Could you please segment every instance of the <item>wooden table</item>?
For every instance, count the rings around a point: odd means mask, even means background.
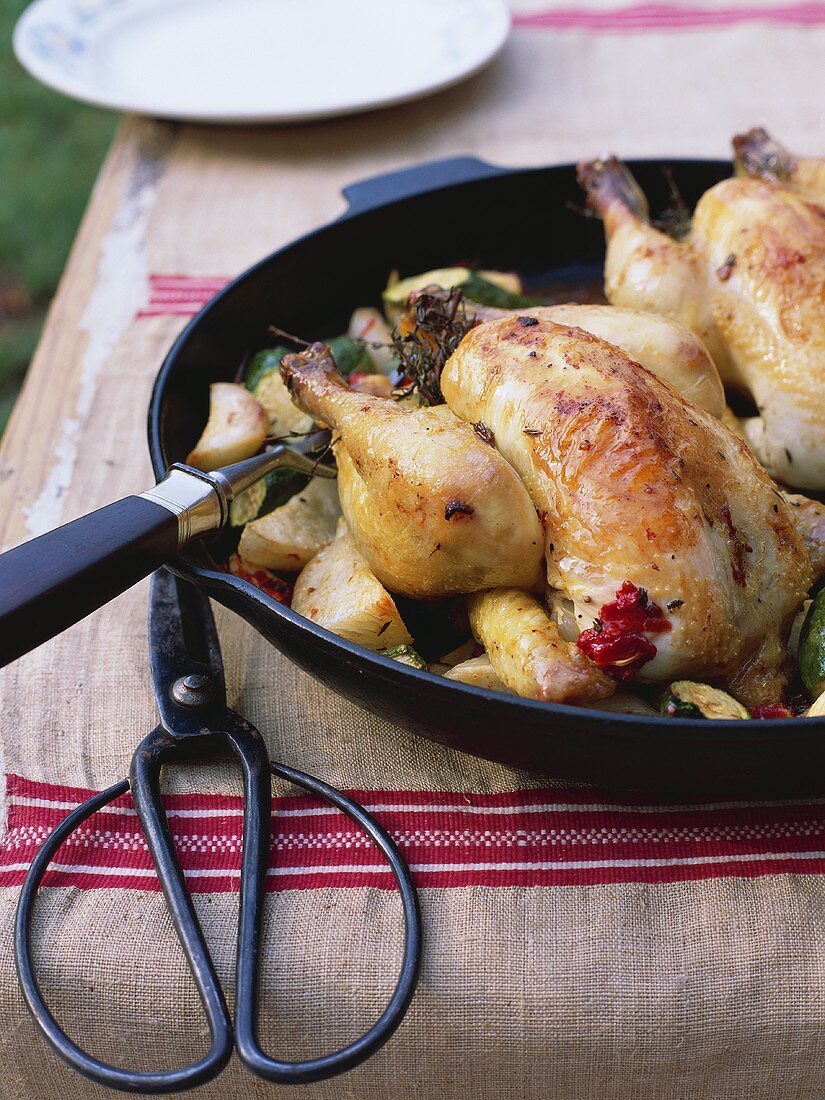
[[[524,25],[490,69],[458,88],[419,103],[354,118],[288,128],[218,128],[125,118],[100,175],[25,385],[4,440],[0,460],[0,545],[6,548],[152,482],[145,440],[145,412],[154,376],[183,319],[179,315],[145,312],[152,275],[232,276],[263,255],[343,210],[342,185],[421,160],[468,153],[511,166],[574,160],[612,149],[627,157],[651,155],[726,156],[732,133],[762,122],[797,151],[822,151],[822,62],[825,33],[813,15],[763,21],[734,16],[714,30],[686,18],[673,29],[651,15],[633,34],[613,34],[587,12],[574,19],[546,18],[546,30]],[[2,673],[3,772],[36,781],[99,788],[122,776],[135,738],[155,723],[145,642],[146,585],[140,586]],[[720,1039],[688,1071],[648,1053],[634,1096],[777,1096],[792,1072],[799,1087],[782,1095],[822,1095],[821,1051],[802,1024],[822,1009],[815,963],[805,954],[806,973],[786,961],[783,982],[797,991],[798,1016],[778,1029],[787,1054],[800,1042],[798,1061],[788,1061],[768,1037],[774,1071],[753,1079],[760,1041],[745,1041],[722,1004],[715,1005]],[[15,991],[9,936],[15,889],[0,890],[0,1058],[11,1083],[4,1095],[25,1098],[65,1095],[72,1079],[38,1046]],[[281,732],[277,747],[292,765],[313,769],[342,786],[385,786],[380,759],[349,754],[345,745],[310,754],[305,730],[341,705],[324,696],[294,729]],[[232,704],[263,727],[272,720],[272,703],[261,679],[270,658],[251,628],[220,614]],[[514,1075],[495,1057],[469,1080],[461,1063],[462,1008],[455,1007],[456,1050],[438,1069],[444,1096],[542,1096],[542,1073]],[[515,776],[468,759],[429,755],[399,738],[392,751],[417,771],[422,788],[441,789],[446,759],[475,790],[502,790]],[[630,1095],[614,1075],[570,1078],[552,1094],[564,1097]],[[70,974],[68,1002],[91,1017],[110,1003],[109,991],[87,988],[80,964]],[[66,931],[94,918],[94,906],[75,896],[71,915],[55,907],[51,931]],[[713,1063],[728,1056],[725,1089],[713,1075]],[[311,1095],[354,1095],[342,1084]],[[383,1095],[414,1095],[383,1080]],[[761,1006],[772,1002],[769,988],[751,992]],[[434,902],[429,925],[438,930],[440,910]],[[471,906],[463,918],[476,936]],[[128,982],[115,974],[115,997]],[[162,921],[153,897],[146,910]],[[588,1045],[579,1019],[576,1042]],[[439,980],[434,961],[427,981]],[[416,1015],[409,1027],[426,1027]]]

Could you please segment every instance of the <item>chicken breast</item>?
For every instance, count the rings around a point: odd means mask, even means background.
[[[480,323],[499,317],[517,315],[528,316],[581,328],[618,347],[630,357],[670,384],[689,400],[722,419],[727,415],[724,389],[713,359],[701,340],[687,327],[659,314],[607,305],[570,303],[511,311],[472,305]]]

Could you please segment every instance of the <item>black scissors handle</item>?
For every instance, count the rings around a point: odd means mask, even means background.
[[[238,950],[236,964],[236,1017],[234,1031],[219,980],[184,879],[161,802],[160,773],[164,765],[182,758],[181,748],[161,725],[141,742],[133,758],[131,777],[96,795],[70,813],[43,843],[26,877],[16,914],[15,946],[18,974],[25,1000],[44,1038],[70,1066],[94,1081],[114,1089],[136,1093],[171,1093],[195,1087],[217,1077],[230,1058],[234,1043],[243,1062],[255,1075],[284,1084],[309,1082],[333,1076],[357,1066],[391,1037],[403,1018],[417,984],[422,947],[420,915],[414,886],[405,862],[393,840],[366,810],[347,796],[315,778],[280,764],[270,764],[262,738],[254,727],[228,712],[234,721],[225,735],[213,734],[214,739],[228,738],[243,769],[245,801]],[[186,1067],[166,1072],[136,1072],[114,1067],[89,1055],[66,1035],[47,1006],[36,979],[32,948],[32,924],[37,893],[46,870],[67,837],[95,813],[131,788],[135,807],[177,932],[207,1016],[211,1035],[210,1049],[202,1059]],[[400,890],[405,926],[402,967],[393,995],[380,1019],[356,1041],[333,1053],[313,1060],[295,1062],[274,1060],[261,1051],[257,1035],[262,920],[270,837],[271,773],[331,802],[365,830],[384,855]]]
[[[23,885],[16,914],[14,940],[17,971],[23,996],[43,1037],[56,1053],[74,1069],[95,1082],[117,1090],[136,1093],[171,1093],[195,1087],[217,1077],[229,1060],[233,1047],[232,1025],[225,999],[188,893],[163,814],[150,805],[150,818],[155,818],[155,828],[151,822],[147,837],[167,901],[175,914],[173,919],[208,1019],[211,1039],[209,1052],[198,1061],[183,1068],[160,1072],[135,1072],[115,1067],[88,1054],[63,1031],[46,1003],[38,983],[33,962],[32,929],[36,897],[46,871],[62,845],[87,819],[129,790],[129,780],[123,780],[89,799],[67,815],[46,839],[32,862]],[[158,848],[160,860],[156,860],[150,837],[154,831],[165,835]],[[148,821],[141,818],[145,830]]]
[[[416,891],[408,868],[393,840],[377,821],[357,802],[317,778],[280,764],[268,762],[262,741],[230,733],[244,772],[245,804],[243,859],[236,980],[235,1045],[241,1060],[256,1076],[282,1084],[306,1083],[334,1076],[358,1066],[385,1043],[400,1025],[415,990],[420,968],[422,941],[420,915]],[[269,847],[270,814],[262,812],[271,791],[270,768],[273,774],[333,804],[363,829],[382,853],[395,878],[401,897],[405,927],[402,965],[393,994],[382,1015],[371,1028],[347,1046],[319,1058],[295,1062],[272,1059],[261,1050],[257,1037],[262,921]]]

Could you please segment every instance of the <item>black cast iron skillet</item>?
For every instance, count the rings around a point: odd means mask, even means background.
[[[558,283],[574,297],[579,286],[600,284],[604,253],[602,225],[581,215],[582,198],[572,165],[509,171],[467,157],[428,164],[358,184],[344,191],[350,207],[342,217],[268,257],[233,282],[195,317],[174,344],[159,373],[149,409],[149,443],[156,476],[189,452],[206,422],[209,382],[233,379],[244,354],[274,343],[266,328],[272,324],[311,340],[344,330],[353,307],[378,301],[390,270],[397,267],[403,275],[461,263],[518,271],[536,286]],[[277,603],[249,583],[219,569],[207,543],[197,543],[178,556],[173,567],[248,621],[286,656],[341,695],[413,732],[468,752],[548,776],[659,795],[723,796],[811,794],[825,790],[825,720],[702,721],[621,715],[536,702],[463,685],[404,666],[341,639]],[[705,190],[732,172],[728,161],[634,161],[629,165],[656,212],[672,202],[666,168],[690,208]]]

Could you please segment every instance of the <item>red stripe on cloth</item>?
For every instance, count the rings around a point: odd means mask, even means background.
[[[802,800],[790,803],[726,802],[672,806],[612,797],[592,790],[538,789],[491,794],[421,791],[351,791],[377,817],[399,843],[420,886],[447,888],[474,886],[551,886],[698,880],[712,877],[825,872],[825,800]],[[393,882],[376,849],[342,814],[311,796],[293,796],[274,799],[269,890],[369,886],[392,889]],[[94,816],[64,844],[46,881],[48,885],[93,888],[159,889],[146,845],[128,794]],[[165,802],[184,873],[193,892],[236,892],[242,840],[242,801],[233,795],[168,795]],[[8,824],[0,845],[0,886],[18,885],[39,846],[68,811],[93,791],[7,776]]]
[[[225,276],[196,276],[180,274],[150,274],[148,280],[148,300],[137,313],[138,317],[170,315],[187,316],[194,315],[231,281]]]
[[[783,5],[743,5],[731,7],[658,4],[641,4],[612,9],[554,8],[513,15],[513,26],[523,30],[538,29],[573,30],[592,32],[644,32],[668,30],[692,30],[728,27],[744,23],[765,22],[775,25],[804,26],[816,26],[825,24],[825,4],[816,1]]]

